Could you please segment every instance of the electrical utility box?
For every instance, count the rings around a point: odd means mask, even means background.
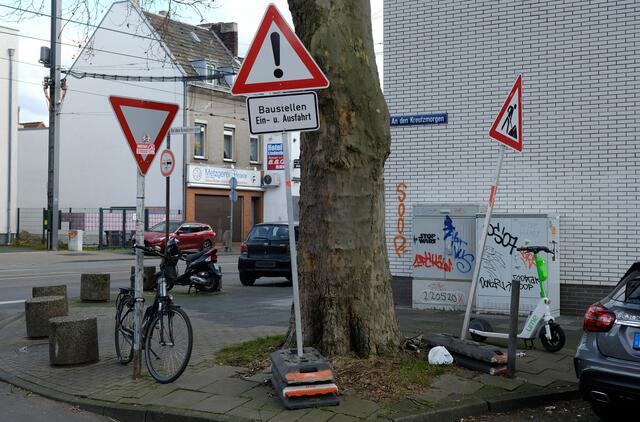
[[[546,246],[554,252],[556,256],[542,252],[538,255],[547,261],[549,277],[544,286],[550,301],[550,308],[552,315],[557,316],[560,310],[559,295],[560,288],[559,283],[560,256],[559,249],[559,216],[547,214],[493,214],[489,228],[477,290],[475,308],[477,312],[509,313],[511,288],[511,281],[516,278],[520,281],[520,313],[527,314],[535,308],[540,297],[537,272],[533,256],[529,253],[518,252],[516,248],[527,245],[534,246]],[[476,234],[479,239],[485,215],[477,215]]]
[[[413,206],[413,246],[414,256],[412,264],[413,277],[412,292],[413,308],[427,309],[463,310],[466,304],[476,257],[476,215],[483,210],[479,204],[418,204]]]
[[[416,204],[413,208],[413,221],[412,302],[413,307],[420,309],[465,310],[484,221],[484,206],[476,204]],[[556,252],[555,257],[543,253],[539,254],[548,261],[549,278],[545,285],[550,301],[552,315],[559,315],[559,217],[548,214],[494,214],[489,229],[474,305],[476,312],[509,314],[511,282],[516,276],[521,282],[520,312],[525,314],[534,309],[539,298],[538,278],[532,255],[518,253],[517,247],[528,245],[545,246]]]

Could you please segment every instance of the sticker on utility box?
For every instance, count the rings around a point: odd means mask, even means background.
[[[319,129],[317,98],[315,92],[304,92],[300,93],[247,97],[247,107],[251,134],[259,134],[298,131],[313,131]]]

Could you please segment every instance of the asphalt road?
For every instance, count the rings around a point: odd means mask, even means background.
[[[555,422],[561,421],[565,422],[598,422],[602,420],[593,413],[588,402],[577,400],[558,402],[554,404],[540,407],[520,409],[516,411],[483,415],[475,417],[469,417],[463,418],[464,422]],[[630,418],[628,421],[635,420]]]
[[[35,422],[66,421],[64,422],[98,422],[115,421],[113,419],[86,412],[64,403],[56,402],[17,388],[8,384],[0,382],[0,408],[2,412],[1,420],[5,422],[20,422],[24,421]]]

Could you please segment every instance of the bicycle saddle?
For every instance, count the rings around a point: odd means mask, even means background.
[[[554,252],[547,247],[545,246],[525,246],[523,247],[519,247],[518,246],[517,251],[521,251],[530,252],[536,254],[542,251],[552,254],[554,254]]]

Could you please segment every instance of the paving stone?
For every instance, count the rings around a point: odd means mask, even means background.
[[[482,388],[482,384],[476,381],[465,379],[456,375],[450,374],[446,374],[439,377],[431,386],[451,393],[468,394],[472,394],[481,388]]]
[[[186,390],[176,390],[162,397],[156,397],[152,399],[152,403],[166,407],[174,407],[187,409],[211,396],[211,394]]]
[[[254,382],[245,380],[238,378],[225,378],[200,388],[199,390],[215,394],[239,395],[257,386],[258,384]]]
[[[520,376],[524,379],[526,384],[531,384],[536,385],[542,387],[547,387],[556,380],[547,376],[535,374],[525,374],[521,373]]]
[[[226,413],[226,415],[231,416],[235,416],[242,417],[255,420],[265,421],[270,419],[280,412],[268,410],[255,409],[246,407],[242,405]]]
[[[195,375],[202,376],[207,376],[207,375],[211,377],[211,382],[222,379],[234,376],[237,376],[238,372],[244,371],[243,368],[229,366],[215,365],[199,371]]]
[[[335,413],[319,409],[313,409],[305,415],[304,422],[324,422],[335,416]],[[272,420],[277,421],[277,417]]]
[[[340,405],[331,408],[331,411],[360,418],[365,418],[379,409],[379,405],[372,401],[360,399],[355,397],[343,396],[340,399]]]
[[[272,418],[270,420],[274,422],[284,422],[307,421],[307,415],[310,413],[311,409],[302,409],[290,410],[286,409],[281,412],[277,414]]]
[[[191,408],[193,409],[207,412],[223,414],[249,401],[249,399],[234,396],[224,395],[214,395],[198,403],[194,404]]]
[[[447,391],[436,388],[431,388],[426,391],[412,398],[416,399],[419,402],[426,404],[424,405],[429,405],[432,403],[438,402],[443,399],[449,396],[452,393],[449,391]]]
[[[211,384],[216,381],[210,374],[196,374],[186,377],[182,377],[174,383],[178,388],[192,390],[197,390],[201,389],[206,386]]]
[[[329,422],[349,422],[358,421],[359,419],[355,417],[350,416],[343,414],[335,414],[335,416],[330,419],[329,418]]]
[[[476,378],[476,380],[486,385],[492,386],[503,389],[508,391],[512,391],[522,385],[525,381],[521,378],[516,378],[512,379],[504,376],[494,376],[486,374],[483,374]]]
[[[555,380],[560,380],[570,382],[578,382],[578,379],[576,377],[575,372],[571,371],[560,371],[552,369],[545,370],[540,375],[549,377]]]
[[[545,370],[549,368],[549,362],[544,361],[540,359],[530,362],[516,363],[516,370],[519,372],[524,372],[532,374],[539,374]]]

